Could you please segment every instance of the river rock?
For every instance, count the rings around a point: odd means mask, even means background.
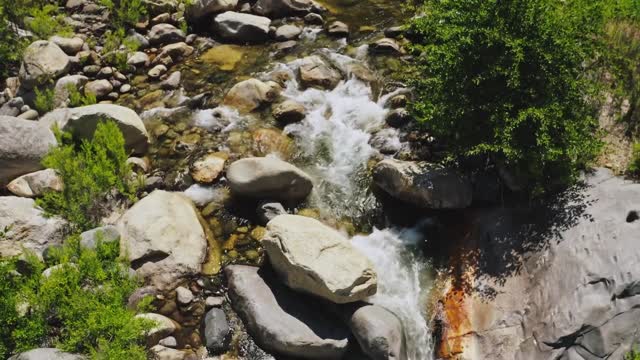
[[[335,21],[330,24],[329,25],[327,29],[327,33],[332,36],[339,37],[347,37],[349,34],[349,29],[348,25],[342,22],[338,21]]]
[[[49,38],[49,41],[55,44],[62,50],[67,54],[72,56],[77,54],[80,50],[81,51],[84,45],[84,40],[79,37],[75,37],[69,38],[56,35]]]
[[[36,86],[44,84],[68,73],[70,69],[70,62],[68,56],[61,50],[59,46],[52,42],[43,40],[39,40],[34,42],[24,50],[22,58],[22,64],[19,73],[21,85],[27,89],[31,89]]]
[[[34,251],[36,254],[41,255],[47,246],[61,244],[66,235],[67,226],[67,222],[57,217],[46,217],[42,209],[37,207],[35,201],[31,199],[9,196],[4,196],[0,198],[0,231],[8,230],[4,238],[0,239],[0,256],[4,257],[15,256],[21,254],[24,248]]]
[[[295,166],[274,157],[263,157],[261,158],[248,158],[239,160],[231,164],[227,172],[227,179],[232,192],[237,195],[247,197],[262,199],[269,199],[285,201],[300,201],[306,198],[314,187],[311,178],[304,172]]]
[[[375,294],[377,289],[377,276],[369,259],[353,247],[345,236],[333,229],[312,218],[295,215],[279,215],[267,224],[267,232],[262,242],[271,264],[283,282],[293,289],[309,293],[337,303],[345,303],[358,301]]]
[[[121,252],[128,257],[137,273],[150,283],[160,289],[173,288],[178,280],[186,276],[198,274],[206,256],[207,240],[196,210],[192,202],[187,198],[177,193],[156,190],[138,202],[123,215],[118,224],[121,235]]]
[[[80,234],[80,245],[85,248],[90,249],[97,249],[98,242],[107,243],[118,241],[120,237],[120,234],[116,226],[111,225],[100,227],[86,231]]]
[[[156,59],[165,58],[163,57],[169,56],[175,63],[182,58],[187,57],[193,54],[194,48],[188,45],[184,42],[178,42],[171,44],[167,45],[162,48],[160,53],[157,55]]]
[[[274,18],[280,18],[293,15],[299,15],[307,13],[311,10],[313,4],[311,0],[258,0],[253,7],[253,11],[257,14]]]
[[[261,225],[266,226],[266,224],[277,216],[287,213],[282,204],[276,202],[262,201],[258,206],[256,210],[258,220]]]
[[[69,88],[71,87],[76,89],[82,93],[84,87],[89,80],[86,76],[82,75],[69,75],[61,78],[57,80],[54,90],[55,96],[55,100],[56,108],[67,102],[69,98]]]
[[[253,111],[262,105],[273,102],[278,96],[280,92],[280,87],[274,82],[268,82],[266,83],[256,79],[248,79],[238,83],[231,88],[224,99],[224,104],[235,108],[244,113]]]
[[[31,109],[27,109],[26,111],[19,115],[17,117],[21,119],[30,120],[37,120],[39,116],[39,113],[35,110]]]
[[[254,267],[239,265],[232,265],[225,268],[232,305],[241,317],[249,332],[259,345],[266,350],[300,359],[340,359],[347,350],[349,331],[327,313],[323,313],[316,299],[292,291],[281,285],[264,270]]]
[[[145,67],[149,65],[150,61],[149,57],[146,53],[138,51],[131,54],[127,60],[127,64],[132,66],[139,67]]]
[[[53,169],[47,169],[39,171],[33,173],[27,174],[15,179],[7,185],[7,189],[13,194],[20,197],[29,197],[29,198],[41,196],[46,192],[51,191],[62,191],[63,187],[62,180]]]
[[[93,94],[97,99],[102,99],[106,97],[109,93],[113,91],[113,86],[109,80],[105,79],[97,80],[88,82],[84,87],[84,91],[85,95]]]
[[[147,73],[150,78],[155,79],[156,79],[163,75],[167,71],[167,67],[164,65],[160,64],[155,66],[151,69]]]
[[[55,122],[61,130],[72,132],[75,136],[88,139],[92,137],[99,122],[107,120],[115,122],[118,126],[124,137],[127,150],[137,153],[144,153],[148,146],[149,136],[145,127],[139,116],[133,110],[117,105],[105,104],[92,105],[69,109],[58,109],[51,112],[41,118],[39,122],[45,126],[50,128]]]
[[[230,336],[230,329],[226,315],[222,309],[214,308],[208,311],[204,319],[204,338],[206,347],[215,353],[220,353],[225,351],[229,344]]]
[[[456,358],[467,360],[483,358],[500,360],[521,359],[541,360],[546,359],[623,359],[625,354],[636,342],[640,327],[640,253],[639,233],[640,229],[640,185],[615,176],[607,169],[597,169],[585,178],[585,183],[553,197],[548,204],[539,207],[507,208],[499,207],[481,212],[471,220],[468,232],[463,235],[475,249],[483,249],[471,268],[474,274],[465,297],[458,300],[455,307],[447,308],[447,313],[457,317],[448,328],[442,349],[457,350]]]
[[[143,313],[135,316],[136,318],[149,320],[154,322],[155,324],[151,329],[146,332],[146,336],[149,344],[156,344],[162,339],[173,334],[178,328],[178,325],[174,321],[167,317],[160,314],[152,313]]]
[[[396,315],[381,306],[368,304],[347,305],[344,310],[347,319],[347,323],[352,333],[358,342],[363,352],[372,360],[401,360],[406,359],[404,344],[404,336],[402,323]]]
[[[472,201],[472,185],[468,179],[454,170],[430,163],[420,162],[401,161],[392,159],[382,161],[375,166],[373,173],[373,180],[375,184],[394,198],[423,208],[440,209],[456,209],[468,207]]]
[[[52,348],[39,348],[20,353],[8,358],[8,360],[85,360],[88,358],[82,355],[81,355],[64,352],[58,349]]]
[[[56,146],[57,142],[54,135],[49,127],[41,125],[41,123],[17,118],[4,116],[0,116],[0,185],[4,185],[18,176],[36,171],[42,169],[41,160],[49,151],[51,147]]]
[[[314,55],[312,56],[306,57],[301,60],[299,70],[300,78],[303,86],[308,87],[314,87],[322,89],[332,89],[336,87],[338,83],[342,80],[342,76],[339,71],[327,63],[319,56]]]
[[[297,26],[288,24],[287,25],[283,25],[277,28],[275,34],[275,39],[278,41],[286,41],[295,39],[302,33],[302,29]]]
[[[388,38],[382,38],[369,45],[369,52],[376,54],[403,54],[400,46],[395,39]]]
[[[191,21],[197,21],[201,19],[205,18],[217,13],[234,10],[238,4],[238,0],[192,0],[188,5],[186,9],[186,14],[187,18]]]
[[[184,351],[171,348],[164,346],[159,344],[154,346],[149,349],[153,360],[183,360],[188,357]]]
[[[395,109],[390,111],[385,118],[385,122],[390,126],[395,128],[399,128],[409,123],[412,118],[408,110],[404,108]]]
[[[180,71],[176,71],[172,73],[163,81],[162,81],[160,85],[162,89],[168,90],[172,90],[176,89],[180,87],[181,79],[182,76]]]
[[[303,120],[306,116],[306,111],[305,106],[293,100],[286,100],[274,107],[272,113],[275,119],[285,124],[295,123]]]
[[[16,117],[21,113],[21,109],[24,105],[24,100],[20,97],[16,97],[9,100],[0,107],[0,116],[5,116]]]
[[[223,171],[226,160],[220,155],[215,153],[206,155],[194,163],[191,168],[191,175],[194,180],[200,183],[209,184],[218,178],[221,172]]]
[[[150,44],[155,46],[164,44],[168,44],[180,42],[184,42],[185,38],[184,34],[181,30],[170,24],[163,23],[165,24],[158,24],[153,26],[149,32],[148,36]]]
[[[271,22],[270,18],[243,13],[228,11],[216,16],[214,20],[214,29],[221,37],[229,41],[244,43],[254,43],[263,42],[267,40]]]

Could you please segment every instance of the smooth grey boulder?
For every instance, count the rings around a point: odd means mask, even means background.
[[[303,86],[330,90],[336,87],[342,79],[342,74],[331,65],[329,64],[318,55],[311,55],[313,56],[306,57],[300,60],[299,73],[300,79]]]
[[[132,53],[128,58],[127,63],[127,64],[132,66],[139,67],[145,67],[149,65],[150,61],[149,56],[145,53],[140,51]]]
[[[313,187],[312,181],[309,175],[293,165],[273,157],[263,157],[259,158],[247,158],[236,161],[230,165],[227,171],[227,179],[231,190],[235,195],[266,200],[291,201],[300,201],[305,199],[310,193]]]
[[[338,320],[332,318],[329,313],[323,313],[320,304],[313,298],[291,291],[283,286],[264,270],[254,267],[239,265],[232,265],[225,268],[229,286],[229,294],[233,307],[241,317],[250,334],[262,348],[269,351],[299,359],[341,359],[347,349],[349,332]]]
[[[350,243],[349,239],[336,230],[323,224],[316,219],[295,215],[281,215],[276,217],[267,224],[267,231],[262,241],[263,246],[269,257],[269,261],[284,283],[292,289],[312,294],[336,303],[347,303],[362,300],[375,294],[377,290],[377,275],[370,260],[354,247]]]
[[[63,190],[63,185],[62,180],[53,169],[46,169],[24,175],[23,175],[13,180],[7,185],[7,189],[14,195],[22,197],[28,197],[32,198],[44,195],[45,192],[54,191],[59,192]]]
[[[204,18],[208,17],[214,14],[226,11],[231,11],[235,9],[238,4],[238,0],[193,0],[187,5],[185,14],[190,21],[197,21]]]
[[[62,50],[67,54],[72,56],[76,54],[81,51],[85,42],[81,37],[75,37],[69,38],[56,35],[49,38],[49,41],[55,43]]]
[[[201,266],[205,259],[207,252],[207,238],[200,222],[200,218],[192,201],[178,193],[156,190],[138,202],[123,214],[117,225],[119,231],[121,235],[120,242],[121,255],[128,257],[137,274],[144,278],[146,282],[162,290],[173,289],[182,278],[200,273]]]
[[[62,130],[72,132],[76,137],[89,139],[92,138],[98,123],[107,120],[114,121],[123,134],[125,141],[125,146],[127,150],[135,153],[142,154],[146,152],[149,141],[149,136],[143,122],[134,110],[117,105],[107,104],[97,104],[88,106],[66,109],[58,109],[51,112],[42,117],[39,122],[48,128],[56,124]]]
[[[230,337],[230,327],[226,315],[222,309],[214,308],[207,312],[204,319],[204,334],[205,344],[207,348],[216,353],[224,352],[228,348]]]
[[[258,0],[251,9],[257,14],[274,18],[278,18],[295,15],[301,15],[311,11],[313,4],[311,0]]]
[[[44,84],[68,73],[71,66],[68,56],[61,50],[59,46],[52,42],[43,40],[39,40],[34,42],[25,49],[23,53],[21,67],[19,73],[21,84],[25,89],[31,89],[36,86]]]
[[[458,209],[468,207],[472,201],[472,185],[468,179],[456,171],[432,163],[403,161],[392,159],[386,159],[377,164],[373,171],[373,180],[375,184],[394,198],[423,208],[438,209]]]
[[[98,242],[107,243],[118,241],[120,237],[120,234],[116,226],[111,225],[100,227],[86,231],[80,234],[80,245],[85,248],[92,249],[96,249]]]
[[[352,333],[358,342],[362,351],[372,360],[401,360],[406,359],[404,344],[404,336],[402,323],[398,317],[387,309],[377,305],[357,303],[359,304],[348,305],[341,309],[344,314],[347,323]]]
[[[271,20],[266,17],[230,11],[228,11],[216,16],[213,23],[214,29],[218,35],[228,41],[244,43],[257,43],[266,41],[268,37]]]
[[[607,169],[597,169],[591,174],[585,176],[585,183],[555,196],[545,206],[528,208],[498,208],[480,213],[472,219],[470,232],[466,236],[475,248],[483,249],[475,260],[475,277],[469,285],[469,294],[459,308],[468,322],[463,334],[451,333],[449,345],[456,344],[463,349],[459,359],[468,360],[481,358],[498,360],[525,359],[535,360],[550,359],[576,360],[621,359],[637,341],[640,330],[640,219],[640,185],[615,176]]]
[[[52,348],[40,348],[27,351],[13,356],[8,359],[11,360],[84,360],[88,359],[85,356],[69,353],[64,352],[58,349]]]
[[[43,168],[41,161],[51,148],[57,145],[56,139],[49,127],[38,122],[6,116],[0,116],[0,186],[4,185],[19,176],[39,170]]]
[[[32,199],[9,196],[0,197],[0,231],[8,231],[0,241],[0,256],[5,257],[15,256],[21,254],[24,248],[33,251],[40,256],[48,246],[53,245],[61,244],[67,233],[67,222],[60,218],[56,217],[46,217],[42,209],[38,208],[34,200]]]

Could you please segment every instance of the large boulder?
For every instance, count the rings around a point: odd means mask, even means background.
[[[227,171],[227,179],[232,192],[236,195],[267,200],[298,201],[305,199],[310,193],[313,187],[312,181],[309,175],[293,165],[273,157],[263,157],[261,158],[248,158],[239,160],[231,164]]]
[[[213,26],[218,35],[229,41],[243,43],[254,43],[263,42],[268,39],[269,29],[271,22],[270,18],[231,11],[227,11],[215,17]]]
[[[234,10],[238,4],[238,0],[193,0],[187,5],[185,14],[190,21],[197,21],[204,18],[209,17],[210,15],[222,12]]]
[[[120,242],[122,255],[127,256],[136,272],[148,282],[160,289],[169,289],[174,287],[181,278],[199,273],[206,256],[207,244],[207,238],[200,222],[199,216],[192,202],[187,198],[177,193],[156,190],[141,200],[126,212],[118,222],[118,226],[121,236]]]
[[[35,201],[31,199],[9,196],[0,197],[0,232],[6,233],[0,239],[0,256],[5,257],[18,255],[22,253],[24,248],[41,255],[48,246],[61,244],[66,236],[67,222],[57,217],[47,217],[41,209],[36,206]]]
[[[70,69],[71,64],[68,57],[60,47],[51,41],[39,40],[28,46],[23,53],[22,63],[19,74],[21,85],[27,89],[31,89],[36,86],[44,84],[68,73]]]
[[[310,0],[258,0],[253,7],[253,11],[259,15],[278,18],[287,16],[304,14],[310,12],[313,6],[313,2]]]
[[[37,122],[5,116],[0,116],[0,186],[5,184],[18,176],[42,169],[41,161],[45,155],[49,152],[50,148],[56,146],[57,142],[55,137],[50,128]]]
[[[375,184],[394,198],[422,208],[439,209],[456,209],[468,207],[472,201],[472,185],[468,179],[456,171],[434,164],[423,162],[413,162],[388,159],[382,161],[375,166],[373,173],[373,180]]]
[[[266,83],[256,79],[248,79],[235,84],[228,92],[224,99],[224,104],[237,109],[241,112],[245,113],[250,112],[258,108],[264,104],[270,103],[277,99],[280,92],[280,88],[275,82],[268,82]]]
[[[229,286],[229,295],[232,301],[232,305],[241,317],[249,332],[259,345],[266,350],[298,359],[340,359],[347,350],[349,332],[341,323],[322,311],[321,306],[316,299],[292,291],[279,284],[267,271],[254,267],[239,265],[232,265],[225,268]]]
[[[342,75],[339,71],[329,64],[318,55],[311,55],[313,56],[306,57],[300,60],[299,69],[299,73],[301,82],[304,87],[310,87],[322,89],[334,89],[342,79]]]
[[[295,215],[281,215],[276,217],[267,224],[267,232],[262,242],[271,264],[280,277],[290,288],[312,294],[337,303],[344,303],[353,302],[364,299],[375,294],[377,289],[377,276],[369,259],[352,246],[347,238],[337,231],[312,218]]]
[[[8,359],[11,360],[86,360],[87,357],[80,355],[69,353],[64,352],[58,349],[52,348],[38,348],[21,353],[13,356]]]
[[[477,250],[467,274],[473,274],[464,297],[459,296],[460,291],[452,291],[445,301],[445,314],[451,315],[440,349],[442,357],[461,359],[510,359],[555,359],[570,360],[623,359],[626,352],[637,342],[640,331],[640,223],[640,185],[614,176],[609,170],[599,169],[586,177],[585,184],[554,197],[545,206],[530,208],[500,208],[484,211],[473,219],[469,232],[463,235]],[[448,348],[460,354],[447,353]]]
[[[358,342],[362,351],[372,360],[401,360],[406,359],[404,344],[404,336],[402,323],[396,315],[381,306],[368,304],[355,304],[353,305],[347,305],[342,311],[346,318],[346,321],[353,335]]]
[[[35,197],[42,196],[45,192],[54,191],[62,191],[63,187],[62,180],[53,169],[46,169],[36,172],[27,174],[15,179],[7,185],[7,189],[14,195],[22,197]]]
[[[67,109],[57,109],[47,114],[39,120],[43,124],[47,127],[51,127],[55,123],[61,130],[68,131],[81,138],[90,138],[92,137],[99,122],[107,120],[114,121],[122,132],[124,137],[127,150],[135,153],[142,154],[146,152],[149,140],[149,136],[145,127],[139,116],[132,110],[118,105],[106,104],[98,104]]]

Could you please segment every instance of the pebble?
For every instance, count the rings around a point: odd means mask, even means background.
[[[177,301],[179,304],[186,305],[190,303],[194,300],[194,296],[192,292],[188,289],[184,287],[180,286],[180,287],[176,288]]]

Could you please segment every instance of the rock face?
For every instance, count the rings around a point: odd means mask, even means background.
[[[86,360],[87,358],[81,355],[74,354],[63,352],[61,350],[53,348],[38,348],[40,349],[35,349],[15,355],[9,358],[9,360]]]
[[[253,7],[254,12],[260,15],[278,18],[293,15],[298,15],[308,13],[311,9],[313,5],[311,0],[258,0]]]
[[[19,74],[22,86],[29,89],[55,79],[68,73],[70,66],[70,62],[68,56],[61,50],[59,46],[52,42],[41,40],[33,43],[26,48],[23,54],[23,60]]]
[[[36,207],[35,201],[31,199],[8,196],[0,197],[0,231],[8,230],[4,237],[0,242],[0,257],[13,256],[21,254],[23,247],[33,251],[41,255],[45,248],[50,245],[61,244],[66,235],[66,227],[67,223],[62,219],[55,217],[45,217],[43,211]]]
[[[323,89],[334,89],[342,79],[340,72],[327,63],[319,56],[314,55],[302,59],[299,68],[300,79],[304,87],[313,87]]]
[[[440,209],[454,209],[468,207],[472,201],[472,185],[468,179],[453,170],[429,163],[402,161],[391,159],[386,159],[377,164],[373,173],[373,182],[394,198],[423,208]]]
[[[401,360],[406,359],[404,344],[403,326],[401,322],[394,314],[382,307],[376,305],[364,304],[358,304],[346,310],[348,319],[347,323],[363,352],[373,360]]]
[[[55,170],[49,169],[39,171],[24,175],[14,180],[7,185],[7,189],[16,196],[25,197],[35,197],[43,195],[46,191],[62,191],[63,187],[62,180],[56,173]]]
[[[218,15],[214,18],[214,29],[220,36],[229,41],[245,43],[252,43],[263,42],[267,40],[269,32],[269,27],[271,23],[270,18],[243,13],[228,11]]]
[[[216,308],[209,310],[204,319],[204,335],[206,347],[216,353],[223,352],[226,348],[228,344],[230,332],[230,328],[225,314],[223,310]]]
[[[98,104],[68,109],[56,109],[40,119],[41,123],[48,127],[56,123],[62,130],[71,132],[76,136],[83,138],[91,138],[99,122],[107,120],[114,121],[122,132],[124,137],[127,150],[137,153],[144,153],[148,146],[149,136],[145,127],[139,116],[132,110],[121,106],[108,104]]]
[[[249,332],[260,346],[267,350],[295,358],[310,359],[341,359],[345,352],[348,342],[348,330],[335,321],[329,316],[318,311],[319,304],[313,299],[304,295],[298,294],[282,286],[269,275],[255,267],[239,265],[234,265],[225,267],[225,272],[229,285],[229,293],[234,308],[242,318]]]
[[[238,0],[195,0],[188,5],[186,9],[186,15],[190,20],[197,21],[204,18],[216,13],[233,10],[235,9],[238,3]]]
[[[640,267],[640,246],[638,242],[640,231],[640,186],[613,176],[609,170],[600,169],[587,177],[586,186],[555,197],[553,203],[542,209],[498,209],[475,218],[471,238],[486,255],[477,261],[477,278],[471,286],[475,289],[485,289],[468,294],[458,312],[466,316],[458,327],[447,329],[447,340],[442,347],[460,351],[455,359],[564,359],[621,359],[637,339],[640,328]],[[443,356],[453,358],[443,350]]]
[[[124,214],[118,224],[121,236],[121,252],[129,258],[135,271],[153,285],[161,289],[171,288],[181,277],[199,273],[206,254],[207,246],[207,240],[196,211],[192,202],[180,194],[157,190],[152,193],[137,203]]]
[[[227,171],[227,178],[232,192],[237,195],[267,200],[298,201],[307,197],[311,191],[313,186],[311,179],[306,173],[294,166],[288,163],[273,157],[264,157],[260,158],[248,158],[239,160],[231,164]]]
[[[267,253],[271,264],[283,282],[293,289],[309,293],[337,303],[345,303],[358,301],[375,294],[377,289],[377,277],[372,264],[367,258],[352,246],[347,238],[337,231],[312,218],[295,215],[281,215],[276,217],[267,224],[267,232],[262,242]]]
[[[18,176],[42,169],[41,160],[48,153],[49,149],[57,144],[55,137],[49,127],[43,125],[33,121],[4,116],[0,116],[0,185],[4,185]]]
[[[261,105],[272,102],[276,99],[280,92],[280,88],[276,83],[272,82],[266,83],[256,79],[248,79],[235,84],[228,92],[224,99],[224,104],[235,108],[244,113],[250,112],[260,107]]]

